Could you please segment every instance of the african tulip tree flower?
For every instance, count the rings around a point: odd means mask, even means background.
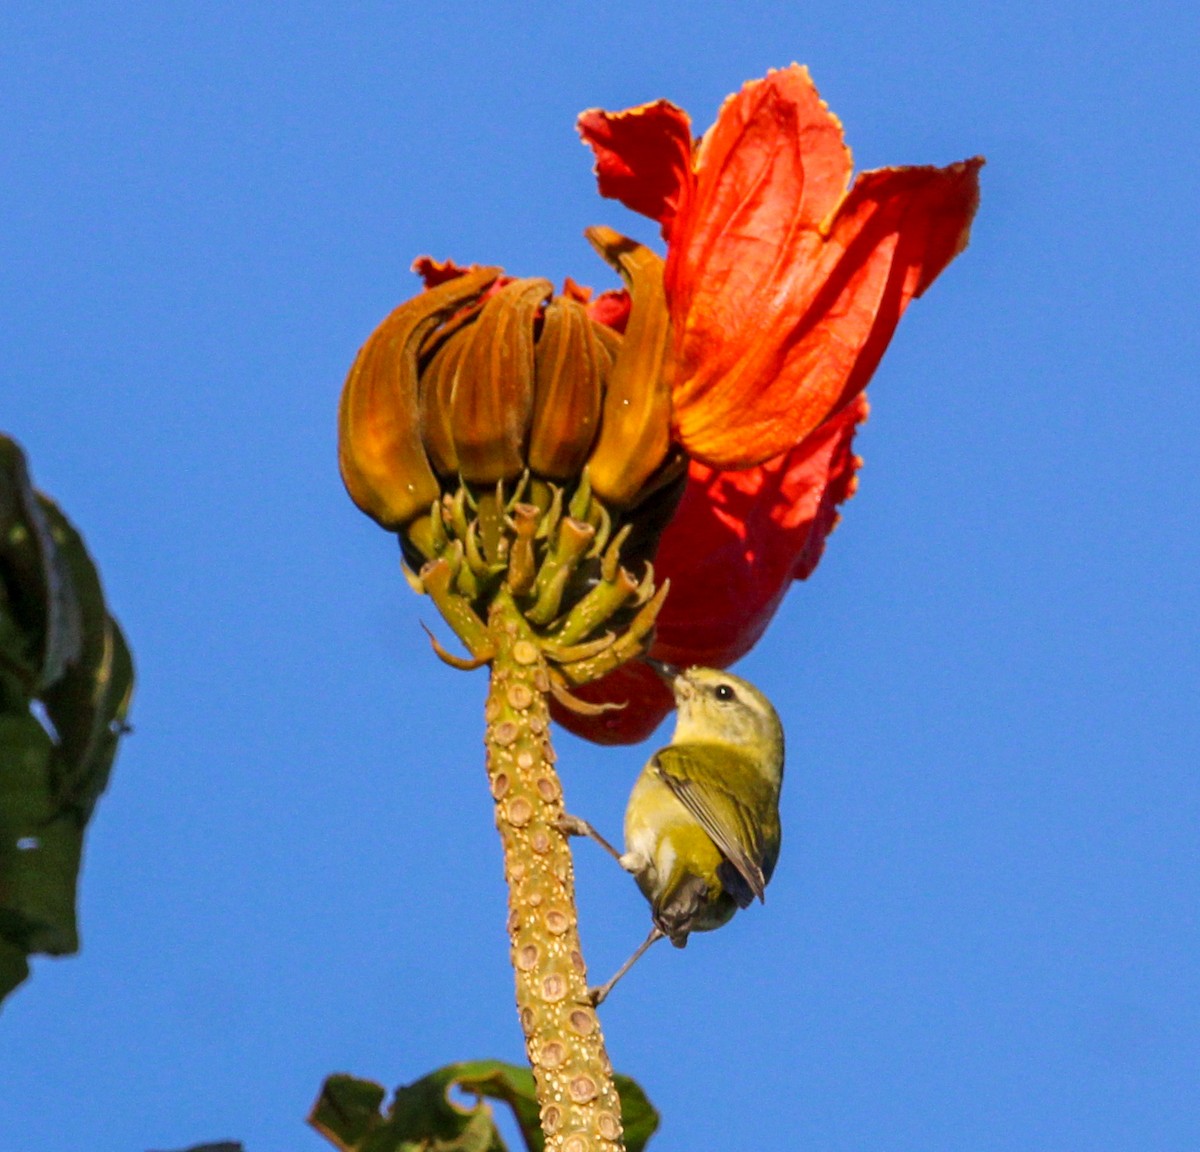
[[[675,662],[725,666],[743,655],[761,635],[791,582],[809,576],[855,480],[854,431],[867,409],[860,397],[905,308],[964,247],[978,199],[978,159],[943,167],[892,168],[863,173],[854,181],[840,125],[821,101],[805,69],[793,66],[749,83],[725,102],[714,125],[696,142],[686,113],[665,100],[616,113],[593,110],[580,115],[579,131],[595,153],[599,190],[658,221],[668,245],[666,259],[604,227],[587,231],[596,249],[622,274],[627,289],[596,298],[570,281],[556,298],[546,280],[513,280],[497,270],[418,260],[427,290],[386,319],[360,353],[343,396],[340,453],[345,484],[362,509],[399,535],[415,569],[445,556],[452,589],[481,614],[507,570],[506,503],[522,507],[512,542],[537,625],[576,639],[582,622],[565,629],[554,622],[590,583],[600,547],[610,546],[609,570],[621,574],[601,621],[590,608],[583,618],[621,628],[646,607],[626,647],[556,678],[559,718],[580,733],[603,741],[641,739],[670,707],[670,695],[640,667],[613,671],[643,649],[658,618],[651,656]],[[529,588],[532,542],[548,541],[566,503],[567,564],[542,564]],[[571,711],[568,686],[594,702],[629,705],[624,714]],[[675,586],[668,602],[654,596],[654,572],[634,573],[657,555],[658,574]]]
[[[638,618],[624,647],[597,661],[566,661],[555,678],[561,720],[582,734],[605,741],[642,738],[670,706],[670,695],[636,666],[614,675],[657,632],[650,655],[674,662],[725,666],[743,655],[762,634],[791,581],[809,576],[855,480],[854,431],[867,412],[862,393],[905,308],[965,245],[978,198],[978,159],[943,167],[892,168],[863,173],[854,181],[840,125],[821,101],[805,69],[793,66],[749,83],[725,102],[714,125],[696,142],[686,113],[665,100],[620,112],[585,111],[578,128],[595,153],[599,190],[658,221],[668,245],[666,259],[604,227],[588,230],[589,239],[627,284],[596,299],[570,281],[558,297],[544,279],[513,280],[498,270],[418,260],[427,291],[395,311],[362,348],[342,397],[340,450],[343,478],[360,508],[400,535],[414,568],[445,559],[447,591],[464,597],[477,617],[509,573],[509,556],[519,557],[517,586],[534,620],[561,647],[607,626],[612,636]],[[592,585],[605,547],[608,595],[564,625],[567,611]],[[592,685],[580,694],[596,703],[631,704],[623,716],[577,708],[567,689]],[[675,584],[665,605],[648,566],[657,553],[658,574]],[[645,688],[630,701],[631,676]]]

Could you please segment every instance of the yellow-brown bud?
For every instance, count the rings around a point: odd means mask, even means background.
[[[598,427],[604,379],[612,362],[594,332],[599,326],[591,322],[584,307],[576,301],[560,296],[545,309],[542,332],[537,343],[534,408],[528,455],[530,468],[538,475],[552,480],[570,480],[578,476],[592,446]]]
[[[450,536],[459,542],[466,565],[452,564],[460,590],[489,587],[508,561],[510,499],[527,500],[550,517],[536,537],[549,536],[562,508],[606,536],[613,527],[609,510],[620,518],[677,473],[669,462],[670,394],[663,373],[669,329],[660,257],[609,229],[595,228],[587,236],[626,281],[630,300],[623,334],[594,318],[578,288],[554,299],[546,279],[506,280],[498,268],[481,268],[455,274],[394,310],[365,344],[349,373],[340,408],[339,457],[345,485],[359,507],[387,528],[402,532],[413,568],[446,552]],[[548,589],[542,572],[536,594],[548,613],[566,588]],[[522,568],[517,584],[524,586],[531,578]],[[476,536],[466,530],[477,512]],[[637,555],[653,554],[650,539]],[[443,494],[455,497],[439,512]]]
[[[345,487],[360,509],[388,529],[397,530],[439,497],[440,487],[427,458],[421,435],[419,412],[418,356],[423,341],[440,323],[478,297],[500,274],[499,268],[480,268],[425,292],[394,310],[373,333],[357,355],[343,390],[339,412],[339,464]]]
[[[451,421],[451,399],[459,368],[470,341],[469,334],[460,334],[456,340],[453,336],[446,337],[433,354],[421,374],[420,400],[421,426],[425,447],[434,470],[440,477],[450,479],[458,474],[458,461]]]
[[[600,434],[588,464],[592,490],[605,502],[620,509],[634,503],[646,482],[666,459],[670,448],[669,427],[671,408],[670,385],[664,374],[671,330],[663,285],[663,261],[654,252],[606,227],[592,227],[585,234],[599,253],[621,274],[629,289],[632,305],[624,336],[612,367],[603,404]]]
[[[459,471],[465,481],[488,485],[518,477],[525,469],[524,449],[533,407],[534,385],[534,322],[542,305],[553,291],[549,281],[529,278],[508,283],[487,300],[475,324],[453,339],[471,339],[457,367],[450,399],[450,423]]]

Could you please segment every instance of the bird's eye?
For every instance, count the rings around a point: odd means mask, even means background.
[[[731,701],[736,699],[736,694],[733,688],[729,684],[722,683],[717,686],[715,690],[715,695],[718,700],[725,701]]]

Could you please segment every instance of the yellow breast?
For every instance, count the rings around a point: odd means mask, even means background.
[[[705,879],[714,898],[722,890],[717,871],[723,857],[707,833],[665,784],[650,772],[643,772],[636,783],[627,806],[624,828],[626,851],[621,861],[623,866],[634,875],[643,894],[654,904],[667,889],[677,886],[681,874]]]

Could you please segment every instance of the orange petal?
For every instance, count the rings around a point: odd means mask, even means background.
[[[760,321],[763,308],[778,308],[778,286],[795,260],[820,242],[817,231],[845,193],[851,174],[851,156],[843,141],[841,126],[819,97],[806,68],[795,65],[748,84],[726,100],[713,127],[705,134],[696,156],[696,188],[671,238],[667,278],[674,322],[683,330],[696,292],[701,303],[713,297],[722,301],[721,321],[740,331]]]
[[[709,259],[696,265],[690,252],[668,262],[668,277],[687,282],[689,310],[678,316],[679,292],[670,300],[676,327],[676,435],[692,455],[722,468],[744,467],[777,455],[804,438],[866,386],[905,308],[965,246],[978,200],[978,170],[984,161],[978,158],[942,168],[920,167],[886,169],[862,174],[824,228],[808,225],[779,233],[782,242],[769,268],[760,260],[757,287],[748,283],[736,265],[737,253],[747,247],[739,231],[716,235]]]
[[[595,170],[601,195],[616,199],[631,209],[660,222],[665,237],[669,235],[671,224],[688,190],[691,180],[692,137],[689,118],[683,110],[666,100],[659,101],[615,113],[592,108],[578,116],[577,127],[583,139],[594,151],[596,158]]]

